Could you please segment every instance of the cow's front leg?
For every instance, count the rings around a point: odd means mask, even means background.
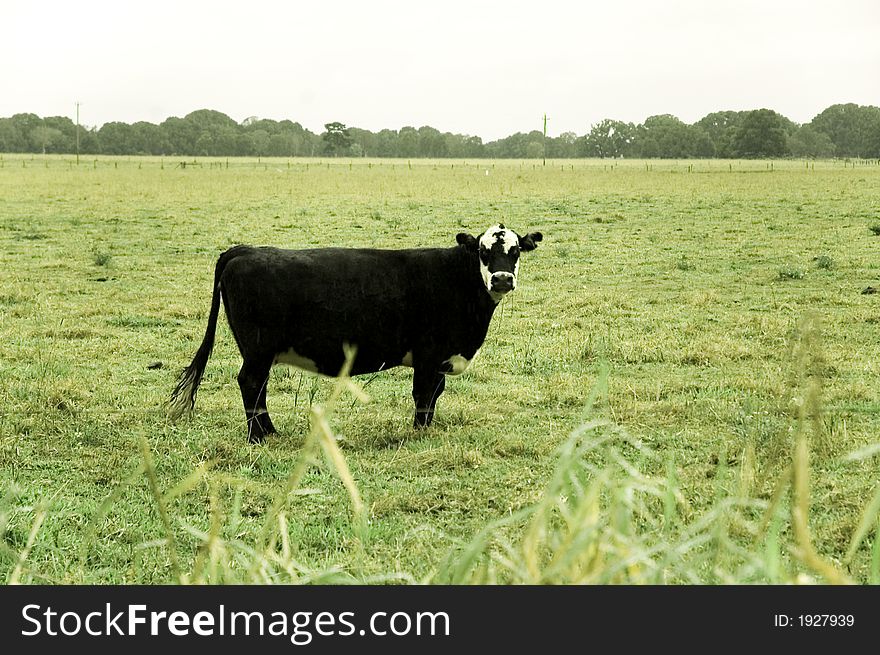
[[[425,428],[431,425],[437,399],[445,388],[445,376],[434,368],[415,368],[413,378],[413,396],[415,405],[414,428]]]

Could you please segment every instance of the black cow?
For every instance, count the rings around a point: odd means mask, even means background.
[[[197,390],[212,350],[221,297],[243,362],[238,376],[251,443],[276,431],[267,411],[266,389],[271,367],[280,362],[329,376],[337,375],[344,362],[344,344],[356,346],[352,375],[374,372],[401,365],[413,368],[414,427],[429,427],[437,400],[445,386],[445,375],[463,373],[482,345],[494,310],[502,298],[516,287],[520,252],[535,249],[543,234],[536,232],[521,236],[499,224],[477,237],[464,233],[457,234],[457,247],[396,250],[328,248],[304,250],[287,250],[269,247],[236,246],[221,254],[215,268],[212,302],[205,336],[191,364],[183,371],[170,399],[169,413],[173,419],[193,410]]]

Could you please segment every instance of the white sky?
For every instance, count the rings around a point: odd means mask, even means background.
[[[429,125],[440,130],[480,135],[485,141],[541,127],[542,114],[549,114],[548,134],[573,131],[580,135],[604,117],[640,122],[652,114],[671,113],[690,123],[715,110],[769,107],[797,122],[807,122],[826,106],[840,102],[880,105],[880,0],[605,0],[601,2],[438,0],[429,2],[385,0],[307,2],[154,0],[0,0],[0,117],[22,112],[74,117],[76,100],[81,101],[81,123],[95,127],[112,120],[157,122],[201,108],[217,109],[240,121],[249,116],[293,120],[318,133],[332,120],[372,130]]]

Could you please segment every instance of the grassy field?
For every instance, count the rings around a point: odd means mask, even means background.
[[[694,582],[880,581],[876,496],[880,415],[880,296],[861,293],[880,278],[880,165],[837,162],[524,162],[233,160],[88,159],[3,156],[0,176],[0,580],[44,583],[153,583],[181,581]],[[430,431],[412,432],[409,368],[357,379],[370,403],[344,392],[328,407],[334,382],[278,366],[270,379],[269,406],[279,434],[258,447],[247,444],[236,376],[241,361],[223,318],[192,420],[170,424],[163,405],[205,331],[215,256],[235,242],[301,247],[331,245],[388,247],[453,246],[458,231],[477,233],[500,221],[518,231],[541,230],[546,238],[521,264],[520,287],[499,307],[480,355],[466,374],[449,380]],[[310,420],[325,410],[356,488],[349,487],[326,430],[310,431]]]

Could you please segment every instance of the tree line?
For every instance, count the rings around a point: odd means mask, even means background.
[[[239,123],[219,111],[203,109],[156,124],[148,122],[109,122],[98,128],[77,127],[68,117],[41,117],[27,112],[0,119],[0,152],[72,154],[78,150],[82,154],[181,156],[317,156],[427,158],[554,158],[598,157],[605,158],[720,158],[843,157],[880,158],[880,107],[852,104],[833,104],[805,124],[798,124],[770,109],[713,112],[690,125],[669,114],[652,116],[639,124],[610,119],[600,121],[581,137],[571,131],[549,138],[537,130],[484,143],[480,137],[439,131],[431,126],[385,129],[375,132],[332,121],[319,135],[290,120],[277,121],[252,117]]]

